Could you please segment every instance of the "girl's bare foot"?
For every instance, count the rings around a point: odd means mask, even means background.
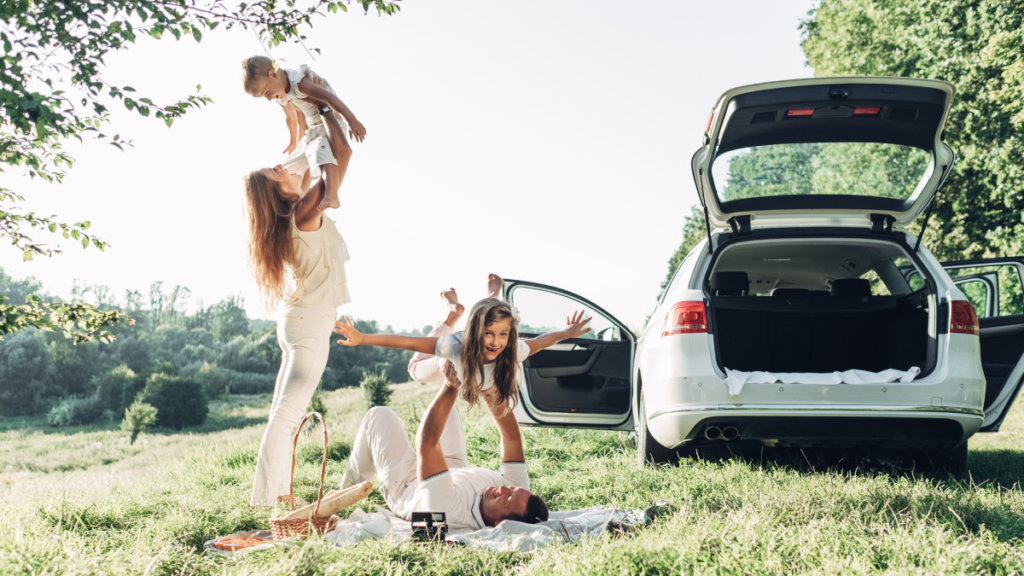
[[[336,209],[340,207],[340,199],[336,196],[325,196],[323,200],[320,203],[317,208],[319,211],[323,211],[327,209]]]
[[[455,323],[457,322],[464,312],[464,307],[458,300],[457,293],[454,288],[449,288],[449,289],[441,292],[441,297],[447,302],[449,309],[448,315],[445,321],[450,327],[454,327]]]
[[[487,297],[495,298],[499,297],[501,287],[503,283],[503,279],[498,275],[492,273],[488,275],[487,288]]]

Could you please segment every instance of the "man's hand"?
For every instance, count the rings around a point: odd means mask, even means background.
[[[335,329],[332,331],[345,337],[342,339],[338,339],[337,343],[343,346],[357,346],[363,343],[364,335],[356,329],[348,317],[344,317],[344,322],[340,321],[335,321]]]
[[[458,380],[457,370],[454,365],[450,360],[446,360],[442,371],[445,378],[445,386],[458,390],[461,385],[459,378]]]

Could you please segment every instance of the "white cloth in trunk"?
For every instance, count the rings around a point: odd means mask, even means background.
[[[740,394],[745,384],[769,384],[779,382],[786,384],[804,384],[825,385],[848,384],[878,384],[894,382],[900,382],[904,383],[913,381],[920,373],[920,367],[912,367],[907,370],[888,369],[878,372],[874,372],[862,370],[851,370],[822,373],[803,373],[752,371],[742,371],[726,368],[726,383],[731,396],[736,396]]]

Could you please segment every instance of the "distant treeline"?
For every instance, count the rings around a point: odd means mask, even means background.
[[[137,398],[160,407],[157,424],[177,428],[203,423],[207,401],[226,394],[272,393],[280,361],[275,322],[247,318],[241,297],[232,297],[190,313],[186,312],[191,294],[187,287],[176,286],[168,290],[159,282],[152,284],[148,294],[128,290],[119,300],[113,297],[110,289],[102,286],[76,287],[71,299],[91,303],[103,309],[121,309],[132,320],[112,327],[113,341],[75,343],[57,334],[30,329],[0,339],[0,417],[47,414],[52,425],[76,425],[103,421],[116,424]],[[406,382],[409,352],[367,346],[350,348],[332,345],[321,385],[326,390],[358,385],[364,374],[383,374],[392,382]],[[0,269],[0,293],[17,305],[30,293],[48,298],[37,279],[16,280]],[[375,321],[353,320],[363,332],[393,331],[391,327],[379,327]]]

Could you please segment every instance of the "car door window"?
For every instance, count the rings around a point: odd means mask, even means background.
[[[1011,263],[990,265],[957,267],[947,270],[954,282],[972,303],[979,318],[992,318],[1024,314],[1024,286],[1019,267]]]
[[[580,338],[607,341],[620,341],[624,339],[620,329],[607,317],[563,295],[550,292],[530,286],[516,286],[509,292],[509,299],[520,315],[519,322],[519,331],[521,335],[531,336],[564,329],[566,321],[575,311],[583,310],[585,315],[593,318],[588,325],[592,330]]]

